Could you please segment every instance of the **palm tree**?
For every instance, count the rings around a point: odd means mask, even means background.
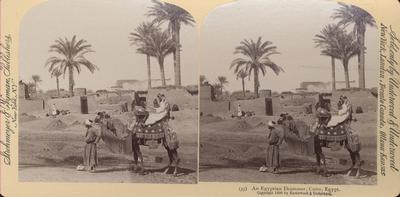
[[[225,84],[228,84],[227,78],[224,76],[219,76],[218,75],[217,80],[221,88],[221,92],[224,88]]]
[[[333,47],[334,49],[336,42],[337,44],[337,36],[341,30],[342,32],[343,30],[339,25],[333,24],[329,24],[324,27],[320,32],[320,34],[315,35],[314,43],[315,42],[316,43],[316,47],[320,47],[322,49],[322,53],[320,54],[331,57],[332,78],[332,91],[336,90],[335,69],[335,59],[338,55],[334,53]]]
[[[243,94],[245,97],[245,84],[244,79],[249,76],[247,72],[246,71],[242,69],[243,70],[239,70],[236,74],[236,79],[239,79],[240,78],[242,82],[242,88]]]
[[[166,56],[174,52],[175,43],[171,37],[170,33],[167,31],[156,30],[150,34],[149,41],[148,49],[151,55],[157,59],[159,64],[161,76],[162,86],[166,86],[165,72],[164,65],[164,60]]]
[[[154,22],[161,23],[168,22],[168,28],[172,35],[175,42],[174,53],[174,63],[175,83],[176,87],[181,85],[181,79],[180,56],[180,52],[181,48],[180,41],[180,33],[181,25],[188,25],[192,26],[195,22],[193,18],[190,13],[183,9],[175,5],[165,2],[161,2],[157,0],[153,0],[154,5],[150,9],[147,15],[153,17],[154,17]]]
[[[56,78],[57,92],[58,97],[60,97],[60,93],[59,82],[59,78],[63,73],[58,69],[53,69],[51,72],[51,77],[55,76],[54,77]]]
[[[344,68],[344,72],[345,78],[346,88],[350,88],[348,65],[350,59],[355,56],[358,55],[360,50],[362,46],[360,45],[355,37],[354,33],[348,33],[344,30],[342,31],[341,31],[337,34],[336,43],[332,48],[323,50],[322,53],[328,54],[337,54],[336,58],[341,60]]]
[[[85,58],[84,55],[91,52],[95,52],[91,49],[91,45],[86,43],[88,42],[82,39],[77,41],[75,34],[71,40],[69,40],[66,38],[62,39],[60,38],[54,42],[56,43],[52,45],[51,44],[49,52],[54,52],[58,54],[58,56],[53,56],[48,59],[44,67],[49,67],[50,72],[55,69],[59,69],[63,74],[63,78],[68,71],[69,76],[69,88],[70,96],[74,96],[73,88],[75,84],[74,81],[74,69],[79,73],[81,72],[83,66],[88,69],[92,74],[98,67]]]
[[[342,3],[338,3],[340,4],[340,8],[335,10],[337,11],[331,16],[335,19],[339,19],[339,25],[345,25],[354,24],[354,32],[357,36],[357,39],[361,46],[358,56],[359,81],[359,88],[365,88],[365,48],[366,50],[365,43],[365,34],[367,26],[375,27],[376,23],[373,17],[369,13],[362,9],[358,7],[351,5],[347,5]]]
[[[42,81],[40,76],[38,75],[32,75],[32,79],[34,83],[34,90],[37,97],[37,89],[38,83],[40,83]]]
[[[230,68],[235,68],[233,73],[238,73],[243,68],[250,76],[252,72],[254,76],[254,92],[257,98],[259,97],[258,91],[260,86],[259,81],[259,74],[260,70],[264,77],[265,76],[267,67],[271,69],[277,76],[283,69],[279,66],[271,61],[269,57],[274,54],[280,54],[276,50],[277,46],[272,46],[272,42],[268,41],[263,42],[260,36],[257,41],[251,40],[253,39],[248,40],[246,39],[239,43],[241,45],[235,48],[234,54],[241,54],[245,58],[237,58],[232,61]]]
[[[160,28],[153,23],[146,22],[142,22],[134,31],[135,32],[131,32],[130,35],[129,39],[131,43],[131,45],[135,45],[138,47],[136,51],[138,53],[146,55],[147,65],[148,85],[148,89],[150,89],[152,85],[151,84],[151,67],[150,63],[151,51],[149,51],[149,44],[150,46],[149,36],[154,32],[158,30]]]

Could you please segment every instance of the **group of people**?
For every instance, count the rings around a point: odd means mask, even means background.
[[[83,165],[78,166],[77,170],[84,170],[94,172],[96,167],[98,164],[97,145],[102,137],[102,126],[113,133],[117,137],[116,128],[111,120],[110,115],[104,112],[99,112],[96,117],[97,121],[93,121],[89,119],[85,120],[84,123],[86,129],[85,140],[85,144],[83,156]],[[148,116],[145,122],[145,125],[150,125],[155,123],[169,115],[169,104],[164,94],[158,94],[155,99],[153,103],[155,107],[148,107]]]
[[[261,166],[259,169],[260,172],[266,172],[277,173],[280,166],[280,162],[279,147],[283,143],[284,139],[284,134],[276,129],[276,124],[277,125],[275,121],[269,121],[267,125],[268,127],[268,132],[266,142],[266,152],[265,165]],[[348,121],[352,119],[352,107],[350,102],[347,97],[342,95],[339,99],[338,104],[338,110],[337,115],[331,116],[330,115],[325,127],[332,127],[344,122]],[[322,108],[325,105],[317,104],[316,108],[317,114],[324,110],[328,111],[330,110]]]

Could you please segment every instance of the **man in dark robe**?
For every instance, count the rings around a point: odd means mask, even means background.
[[[259,171],[264,172],[269,171],[267,172],[277,173],[280,166],[279,147],[283,140],[283,135],[279,133],[279,131],[275,129],[276,123],[273,121],[269,121],[268,124],[269,133],[268,133],[267,137],[266,158],[265,165],[261,167]]]
[[[100,140],[101,138],[101,134],[99,129],[93,127],[93,121],[89,120],[85,120],[85,125],[87,129],[85,137],[85,140],[86,144],[84,148],[83,160],[84,162],[85,170],[91,171],[91,172],[95,171],[95,168],[98,164],[97,148],[97,144]]]

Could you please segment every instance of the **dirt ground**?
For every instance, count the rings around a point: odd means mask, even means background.
[[[346,177],[345,174],[351,163],[350,157],[346,149],[335,151],[325,148],[323,150],[327,158],[327,167],[330,173],[330,177],[324,177],[315,173],[315,160],[314,156],[305,156],[292,153],[288,149],[287,144],[283,144],[280,149],[281,166],[279,174],[261,173],[258,170],[265,160],[265,153],[266,123],[270,120],[277,120],[278,117],[268,116],[261,116],[249,117],[244,120],[239,120],[230,118],[206,116],[200,118],[200,164],[199,177],[200,181],[211,182],[244,182],[267,183],[288,183],[311,184],[376,184],[376,113],[365,113],[353,115],[359,120],[351,125],[353,129],[359,132],[362,144],[361,156],[364,161],[363,169],[361,173],[362,178]],[[310,118],[305,115],[295,116],[295,119],[302,119],[306,122],[310,122]]]
[[[140,175],[131,171],[132,163],[132,155],[113,154],[105,145],[102,141],[98,144],[99,166],[95,173],[80,171],[76,171],[76,166],[82,163],[82,153],[83,153],[85,129],[82,123],[84,119],[96,117],[94,113],[86,115],[77,113],[73,113],[55,118],[46,117],[44,112],[32,112],[21,115],[19,133],[19,180],[23,182],[39,181],[42,182],[123,182],[146,183],[179,183],[192,184],[197,182],[197,161],[198,133],[196,128],[198,128],[198,110],[194,109],[181,109],[183,110],[171,113],[176,119],[170,121],[170,125],[174,128],[178,135],[180,142],[179,155],[181,159],[179,176],[175,177],[170,174],[165,175],[162,173],[168,162],[168,158],[166,150],[161,146],[156,149],[150,149],[147,147],[141,147],[144,158],[144,164],[147,171],[147,175]],[[98,110],[104,110],[110,112],[112,117],[119,117],[123,119],[124,114],[118,113],[119,105],[100,105]],[[161,157],[162,161],[157,163],[155,157]]]

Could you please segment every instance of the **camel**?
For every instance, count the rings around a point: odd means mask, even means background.
[[[174,167],[173,175],[177,177],[179,167],[180,159],[178,155],[177,149],[179,148],[179,143],[176,138],[176,134],[173,132],[172,128],[168,125],[169,117],[167,117],[155,123],[160,125],[159,127],[162,131],[164,133],[163,137],[159,139],[163,146],[166,150],[169,158],[169,163],[164,171],[164,175],[168,173],[173,163]],[[132,147],[133,157],[135,162],[135,166],[137,166],[139,157],[140,161],[140,174],[144,174],[145,170],[143,164],[143,157],[140,149],[140,145],[146,146],[146,139],[139,137],[137,132],[132,132]],[[140,130],[147,129],[143,126],[145,119],[146,115],[139,113],[135,113],[136,118],[133,130]]]
[[[168,126],[169,117],[167,117],[155,123],[161,126],[157,128],[162,130],[160,139],[154,140],[158,143],[161,143],[166,150],[169,158],[169,163],[163,173],[167,175],[173,164],[174,169],[173,174],[175,176],[179,175],[178,174],[179,165],[180,159],[177,150],[180,146],[175,133],[169,125]],[[133,170],[135,172],[137,172],[141,175],[145,175],[146,173],[143,163],[143,155],[141,151],[140,146],[150,146],[146,143],[149,139],[145,139],[141,136],[138,136],[137,130],[143,130],[147,129],[143,125],[146,117],[144,114],[135,112],[135,116],[136,118],[132,128],[129,128],[128,125],[125,125],[124,132],[129,132],[132,138],[132,151],[134,163]],[[95,118],[95,122],[100,123],[102,122],[105,116],[104,112],[99,112]],[[102,124],[102,130],[107,129],[105,124]]]
[[[324,175],[322,176],[327,176],[327,173],[325,156],[322,150],[323,147],[331,148],[331,143],[337,143],[336,145],[344,146],[348,151],[352,162],[351,166],[346,174],[349,177],[355,168],[356,172],[355,177],[359,178],[360,174],[361,167],[363,163],[360,156],[361,144],[358,140],[358,135],[353,135],[349,125],[348,127],[349,122],[345,122],[338,125],[332,128],[328,128],[324,126],[324,122],[328,122],[324,119],[329,117],[321,117],[321,123],[315,130],[315,132],[311,132],[311,136],[309,136],[313,138],[314,147],[314,151],[316,159],[317,164],[316,173]],[[281,114],[281,116],[277,122],[283,127],[285,132],[284,136],[288,136],[287,132],[292,132],[292,136],[294,134],[298,136],[298,132],[294,124],[293,118],[287,114]],[[345,132],[341,139],[334,140],[322,137],[321,133],[328,132],[328,130],[332,131],[336,131]]]

